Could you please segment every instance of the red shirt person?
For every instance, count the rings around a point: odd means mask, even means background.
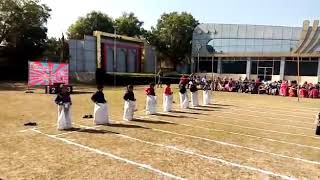
[[[149,87],[145,89],[146,96],[147,95],[155,96],[155,88],[154,90],[155,84],[153,83],[151,83]]]
[[[173,94],[172,90],[170,86],[170,84],[165,84],[167,85],[165,89],[164,90],[164,94],[167,95],[172,95]]]

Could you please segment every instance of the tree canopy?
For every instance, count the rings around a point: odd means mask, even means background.
[[[190,14],[185,12],[180,13],[176,12],[173,12],[168,14],[166,13],[163,14],[158,21],[156,27],[152,27],[150,31],[146,34],[146,38],[149,42],[151,44],[156,47],[157,50],[160,54],[163,59],[169,60],[175,64],[186,61],[187,57],[191,56],[191,43],[193,31],[195,27],[199,24],[197,20]]]
[[[113,24],[114,26],[113,19],[106,14],[97,11],[93,11],[84,16],[85,17],[80,17],[77,21],[68,28],[68,32],[67,34],[69,39],[83,39],[84,35],[92,35],[94,30],[95,31],[100,31],[112,33],[114,31]]]
[[[131,37],[138,36],[142,35],[144,33],[144,29],[142,28],[143,22],[141,21],[131,12],[132,13],[122,13],[124,14],[115,20],[115,24],[117,27],[117,34],[119,34],[129,36]]]
[[[51,9],[44,4],[40,4],[40,0],[0,0],[0,43],[5,40],[8,44],[6,52],[10,52],[10,64],[14,64],[15,68],[20,66],[25,70],[27,66],[26,61],[40,56],[44,50],[46,45],[47,34],[47,30],[46,25],[47,21],[50,16]]]

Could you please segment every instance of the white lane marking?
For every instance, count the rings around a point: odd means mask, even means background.
[[[198,119],[194,119],[191,121],[196,121],[205,122],[213,124],[219,124],[224,125],[237,127],[249,129],[263,131],[267,132],[271,132],[279,134],[283,134],[287,135],[296,136],[306,137],[316,139],[320,139],[320,137],[310,136],[305,134],[301,134],[293,133],[283,132],[272,130],[263,129],[259,128],[244,126],[228,123],[215,122],[211,121],[204,120]],[[168,114],[166,113],[158,113],[161,114]]]
[[[295,178],[284,175],[279,174],[266,170],[261,169],[259,168],[243,165],[227,161],[222,159],[204,155],[190,151],[184,150],[173,146],[169,146],[162,144],[154,143],[136,138],[125,135],[118,134],[117,136],[118,136],[135,141],[155,146],[157,146],[168,149],[191,155],[204,159],[221,163],[227,166],[236,167],[252,171],[254,171],[265,174],[270,176],[277,177],[285,179],[297,179]]]
[[[268,116],[262,116],[254,115],[246,113],[238,112],[221,111],[219,111],[219,114],[228,114],[241,115],[254,117],[262,119],[262,120],[267,119],[273,119],[281,121],[294,122],[303,124],[314,125],[314,123],[307,122],[294,120],[290,119],[281,118],[277,118]],[[269,123],[267,124],[271,124],[283,126],[294,127],[302,129],[306,129],[310,130],[311,128],[295,126],[294,125],[278,124],[273,123]],[[250,122],[261,123],[265,123],[265,124],[268,122],[252,121]],[[248,120],[238,119],[236,120],[245,121],[250,121]]]
[[[249,166],[239,164],[231,162],[221,159],[213,157],[207,156],[189,151],[177,148],[172,146],[168,146],[163,144],[155,143],[143,140],[126,135],[122,134],[113,134],[116,136],[136,141],[143,143],[161,147],[173,150],[187,154],[196,156],[205,159],[222,163],[223,164],[229,166],[237,167],[253,171],[255,171],[268,175],[285,179],[296,179],[291,177],[275,173],[265,170]],[[320,164],[320,162],[315,162],[307,160],[296,158],[294,158],[282,155],[278,155],[273,153],[267,153],[268,154],[275,155],[280,157],[292,159],[301,161],[314,164]],[[215,142],[224,145],[228,145],[230,146],[239,148],[243,148],[242,146],[234,145],[223,142],[213,141],[210,142]],[[97,127],[102,127],[100,126],[95,126],[91,127],[82,125],[78,125],[80,126],[89,129],[93,129]],[[245,149],[262,153],[265,153],[264,151],[254,150],[251,148],[247,148]],[[152,128],[150,129],[160,132],[164,132],[166,131],[156,130]],[[174,134],[177,135],[179,134]]]
[[[270,106],[267,106],[263,108],[252,106],[236,106],[231,108],[236,109],[247,110],[245,109],[255,110],[262,113],[266,113],[269,114],[269,112],[272,114],[286,116],[297,116],[299,117],[312,116],[318,112],[302,112],[297,110],[295,111],[291,110],[287,110],[273,109],[268,107]]]
[[[125,162],[125,163],[140,167],[157,173],[161,175],[175,179],[182,180],[184,180],[184,178],[165,172],[162,171],[158,169],[154,168],[150,165],[140,163],[127,159],[117,156],[107,152],[102,151],[98,149],[83,145],[69,140],[64,138],[60,138],[52,135],[47,134],[35,129],[30,129],[33,131],[46,136],[50,138],[64,142],[66,144],[73,145],[81,148],[95,153],[98,154],[106,156],[110,158]]]
[[[310,130],[314,130],[314,129],[306,127],[295,126],[295,125],[282,124],[267,122],[256,121],[248,120],[243,119],[239,118],[238,119],[230,117],[221,116],[214,114],[211,116],[225,118],[230,119],[234,119],[240,121],[244,121],[253,123],[264,124],[272,125],[283,126],[295,128],[300,129]],[[260,118],[263,120],[266,118],[271,119],[270,117],[257,116],[249,114],[237,113],[221,111],[219,111],[219,114],[229,114],[240,115],[249,116],[253,117]],[[278,118],[277,120],[286,121],[291,121],[282,118]],[[303,123],[305,124],[310,124],[314,125],[314,123]],[[300,122],[302,123],[301,121],[297,121],[295,122]],[[187,110],[186,112],[188,112]]]
[[[302,111],[311,112],[315,112],[320,110],[319,108],[314,108],[302,107],[286,106],[277,106],[277,108],[271,108],[274,109],[281,109],[288,110],[286,109],[291,108],[291,110],[296,111]],[[234,103],[244,103],[250,101],[250,100],[245,101],[229,100],[220,100],[216,101],[213,102],[222,103],[228,102],[232,104],[226,104],[229,105],[234,105]],[[254,104],[258,106],[262,107],[260,106],[265,106],[265,104],[257,103]],[[251,107],[253,107],[252,105]]]
[[[234,108],[231,110],[239,110],[248,112],[252,112],[256,113],[263,114],[270,116],[271,115],[282,116],[286,117],[299,118],[309,118],[311,117],[306,117],[306,115],[295,115],[289,114],[277,113],[270,111],[263,112],[263,111],[255,109],[253,110],[238,108]],[[311,116],[314,117],[314,115],[317,113],[315,113]],[[279,118],[277,117],[272,117],[275,118]]]
[[[260,153],[267,154],[278,157],[290,159],[307,163],[313,164],[320,165],[320,162],[316,161],[309,160],[300,158],[292,157],[275,153],[273,153],[257,149],[239,145],[211,139],[206,138],[202,137],[185,134],[181,134],[173,132],[160,129],[143,126],[144,127],[151,129],[151,130],[169,134],[181,136],[186,137],[191,137],[191,138],[203,140],[211,142],[222,145],[234,147],[248,150]],[[83,127],[89,129],[94,129],[98,127],[103,127],[99,125],[91,127],[78,124],[77,124],[78,126]],[[61,134],[54,135],[54,136],[58,137],[57,136],[69,134],[76,132],[75,130],[74,132],[61,133]],[[129,124],[131,123],[129,122],[128,122]],[[120,134],[115,134],[118,135]],[[119,120],[118,122],[120,122]]]
[[[230,134],[242,136],[258,139],[274,142],[278,142],[279,143],[292,145],[301,147],[314,149],[319,150],[320,150],[320,147],[318,147],[306,145],[295,143],[280,140],[270,139],[272,138],[267,138],[259,136],[250,135],[250,134],[237,133],[235,132],[218,129],[209,128],[193,125],[183,124],[170,121],[164,120],[162,120],[162,121],[170,123],[175,123],[175,124],[184,126],[194,128],[209,130],[209,131],[224,132]],[[146,118],[153,120],[160,120],[162,119],[157,119],[149,117],[137,116],[143,119],[147,119]]]

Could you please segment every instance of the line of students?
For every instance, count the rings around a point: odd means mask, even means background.
[[[71,106],[72,104],[70,96],[65,86],[62,86],[60,94],[59,92],[54,102],[58,105],[58,123],[57,121],[58,130],[66,130],[72,128],[71,117]],[[94,120],[94,124],[99,125],[106,125],[110,124],[109,119],[107,102],[105,99],[102,85],[97,85],[97,91],[92,95],[91,99],[94,104],[94,112],[93,116]],[[133,90],[133,86],[129,85],[123,97],[124,101],[124,105],[123,120],[129,121],[133,120],[134,113],[136,110],[136,101]],[[156,114],[157,110],[157,97],[155,91],[155,84],[151,83],[148,88],[145,89],[146,97],[146,114],[149,115]],[[173,92],[169,84],[167,84],[164,90],[163,95],[163,111],[168,112],[172,111],[173,97]],[[183,110],[189,108],[189,100],[187,90],[184,84],[180,84],[179,87],[180,102],[180,106]],[[198,95],[198,90],[195,84],[191,84],[190,90],[191,92],[191,107],[195,107],[199,106]],[[203,105],[208,105],[210,102],[211,90],[209,85],[205,85],[203,89]]]

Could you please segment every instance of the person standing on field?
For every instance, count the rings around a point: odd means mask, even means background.
[[[105,99],[103,91],[103,87],[102,85],[98,85],[97,88],[97,92],[95,92],[91,98],[91,100],[95,103],[94,106],[94,123],[97,125],[104,125],[109,124],[108,109],[107,105],[107,101]]]
[[[72,104],[69,92],[67,90],[66,86],[62,86],[61,91],[57,96],[55,99],[55,102],[58,106],[58,115],[57,126],[58,130],[67,130],[72,128],[71,113],[71,104]]]

